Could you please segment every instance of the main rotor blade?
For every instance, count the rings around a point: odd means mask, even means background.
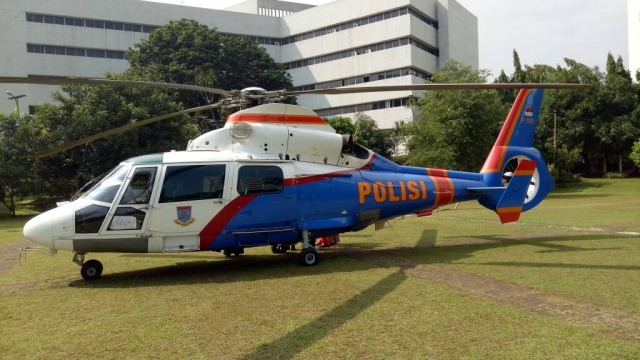
[[[326,94],[324,95],[376,92],[401,91],[440,90],[471,89],[581,89],[592,87],[588,84],[551,83],[429,83],[427,84],[397,85],[381,86],[371,86],[324,89],[300,91],[285,92],[286,95]]]
[[[104,85],[127,86],[152,87],[199,91],[203,92],[212,93],[224,96],[231,96],[232,93],[224,90],[213,88],[191,85],[177,84],[173,83],[151,82],[127,80],[117,80],[97,78],[87,78],[55,76],[29,76],[27,77],[0,77],[0,83],[25,84],[61,85]]]
[[[177,116],[205,110],[217,108],[223,103],[219,102],[217,103],[179,111],[144,120],[134,122],[89,136],[70,142],[64,144],[32,155],[35,158],[40,158],[52,155],[99,139],[109,136],[122,133],[132,129]]]

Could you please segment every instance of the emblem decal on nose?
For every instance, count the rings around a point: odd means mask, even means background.
[[[176,208],[177,214],[177,219],[173,220],[175,224],[185,227],[190,225],[195,222],[195,219],[191,217],[192,213],[192,207],[190,206],[179,206]]]

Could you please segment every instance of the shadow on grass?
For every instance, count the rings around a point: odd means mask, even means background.
[[[521,267],[544,268],[578,269],[595,270],[625,270],[638,271],[640,270],[640,266],[624,265],[601,265],[579,264],[555,263],[551,263],[509,262],[489,262],[485,263],[479,263],[478,265],[498,266]]]
[[[357,316],[393,291],[403,282],[407,279],[406,270],[413,268],[418,264],[400,265],[398,270],[390,274],[376,283],[376,284],[312,321],[271,342],[261,345],[251,353],[241,358],[247,360],[270,358],[287,359],[293,358],[301,352]],[[415,251],[432,247],[435,243],[437,236],[437,231],[425,230],[415,247],[410,249]],[[368,250],[375,252],[387,250]]]
[[[384,278],[374,285],[310,322],[269,343],[261,345],[251,353],[244,356],[240,359],[252,360],[271,359],[289,359],[293,358],[305,349],[309,347],[349,321],[353,319],[359,314],[375,304],[398,287],[407,277],[404,270],[400,269]]]
[[[224,260],[204,261],[195,261],[151,269],[104,275],[102,279],[93,282],[73,281],[70,286],[93,288],[120,288],[232,282],[285,278],[295,276],[326,276],[331,273],[358,271],[384,267],[397,269],[367,289],[311,321],[270,342],[261,345],[242,358],[247,360],[270,358],[290,359],[296,356],[369,308],[400,286],[407,278],[406,271],[424,264],[444,264],[472,256],[474,252],[511,246],[528,245],[542,247],[544,252],[611,250],[607,249],[554,244],[550,242],[597,240],[617,238],[629,239],[629,236],[613,236],[604,234],[530,238],[523,240],[515,240],[488,235],[480,238],[486,242],[443,245],[436,245],[437,232],[425,229],[415,246],[375,249],[367,249],[345,246],[321,252],[321,262],[317,267],[304,268],[297,265],[298,252],[279,256],[273,255],[246,256]],[[496,262],[482,265],[533,267],[640,270],[640,266],[595,265],[583,264]],[[349,257],[354,261],[339,261]]]
[[[425,229],[414,247],[391,247],[379,248],[379,244],[367,243],[345,243],[343,246],[320,250],[320,265],[313,267],[299,267],[298,262],[299,252],[292,252],[282,255],[247,255],[225,259],[200,257],[195,258],[184,255],[125,254],[124,257],[156,258],[184,260],[173,265],[118,273],[106,273],[98,280],[87,282],[83,280],[72,281],[69,285],[77,287],[120,288],[158,286],[169,286],[179,284],[218,283],[272,279],[302,276],[324,275],[336,272],[347,272],[362,271],[383,266],[367,261],[367,257],[400,259],[409,259],[417,265],[426,264],[444,264],[470,257],[474,252],[511,246],[528,245],[540,247],[539,253],[617,250],[622,248],[605,248],[577,246],[555,243],[561,241],[576,241],[612,239],[629,239],[630,236],[601,234],[530,238],[523,240],[517,240],[491,235],[475,238],[484,241],[480,243],[463,242],[459,244],[436,245],[437,231]],[[391,262],[388,266],[405,266],[406,261]],[[360,261],[344,262],[346,256]]]
[[[515,242],[520,245],[530,245],[544,248],[546,250],[540,250],[536,253],[554,253],[561,252],[584,251],[618,250],[622,249],[621,247],[605,248],[600,247],[592,248],[586,248],[578,246],[572,246],[554,243],[561,241],[597,241],[607,239],[629,239],[630,236],[621,235],[599,234],[582,235],[559,236],[549,237],[540,237],[521,240],[515,240],[498,236],[483,236],[478,238],[500,244],[506,243],[511,243]]]
[[[345,272],[366,270],[367,266],[341,266],[335,267],[322,265],[310,268],[303,268],[298,265],[298,252],[281,255],[244,255],[239,257],[223,258],[216,257],[210,259],[183,257],[177,255],[169,257],[183,261],[172,265],[146,269],[116,273],[108,273],[108,269],[100,279],[88,282],[80,279],[70,282],[69,286],[93,288],[124,288],[158,286],[166,286],[191,284],[253,281],[291,277],[321,275],[333,272]],[[338,252],[321,252],[321,263],[330,263],[341,258]],[[141,258],[149,257],[141,254]]]
[[[246,255],[224,259],[199,257],[195,258],[184,255],[142,254],[122,254],[123,257],[155,258],[184,260],[173,265],[118,273],[104,273],[100,279],[89,282],[82,280],[73,281],[68,285],[78,287],[91,287],[120,288],[154,286],[167,286],[179,284],[216,283],[284,278],[295,276],[325,275],[334,272],[362,271],[376,267],[364,261],[336,264],[337,260],[344,259],[343,252],[384,251],[384,249],[378,250],[366,249],[366,246],[356,247],[351,245],[340,247],[334,247],[320,250],[320,265],[313,267],[299,267],[298,262],[299,252],[291,252],[281,255]],[[436,231],[424,231],[415,248],[429,248],[434,245],[437,237]],[[360,243],[360,245],[374,245],[367,243]],[[330,266],[323,265],[329,262]]]

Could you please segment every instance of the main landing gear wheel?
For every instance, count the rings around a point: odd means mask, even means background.
[[[234,254],[237,258],[238,257],[243,254],[244,254],[244,248],[233,248],[231,249],[227,249],[223,250],[223,253],[225,257],[230,257]]]
[[[94,280],[99,279],[101,275],[103,270],[103,266],[100,261],[93,259],[83,263],[81,269],[81,276],[86,280]]]
[[[301,252],[299,259],[301,265],[304,266],[313,266],[317,264],[319,259],[319,255],[316,249],[312,247],[307,247],[309,248],[304,248]]]

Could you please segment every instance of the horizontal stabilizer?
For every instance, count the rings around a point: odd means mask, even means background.
[[[507,187],[498,203],[495,211],[499,216],[502,223],[514,222],[518,221],[523,208],[524,203],[536,166],[536,162],[528,160],[521,160],[513,176],[510,180]]]

